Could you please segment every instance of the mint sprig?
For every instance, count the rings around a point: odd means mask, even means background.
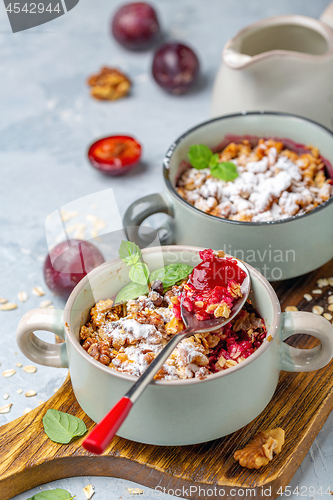
[[[84,422],[77,417],[54,409],[48,409],[43,418],[44,431],[51,440],[57,443],[66,444],[70,442],[75,437],[81,436],[87,432],[87,428]]]
[[[123,240],[120,246],[119,252],[119,256],[124,263],[128,266],[130,266],[129,277],[131,282],[120,290],[116,297],[116,303],[123,302],[134,299],[149,292],[148,284],[150,271],[146,263],[142,262],[142,257],[141,248],[133,242]]]
[[[129,274],[130,279],[134,282],[140,285],[147,285],[147,284],[149,277],[149,269],[146,263],[140,262],[135,263],[137,264],[132,265]]]
[[[213,153],[208,146],[201,144],[196,145],[192,145],[189,150],[188,155],[191,164],[194,168],[199,169],[203,169],[208,167]]]
[[[127,264],[128,265],[135,265],[141,258],[141,251],[139,247],[133,242],[123,240],[120,247],[119,252],[119,256],[123,262]]]
[[[43,491],[35,494],[27,500],[72,500],[75,496],[71,495],[67,490],[56,488],[57,489]]]
[[[216,178],[220,179],[226,182],[235,180],[239,175],[237,171],[236,165],[232,162],[219,162],[219,158],[218,154],[214,154],[212,150],[207,146],[202,144],[192,145],[189,150],[188,155],[189,160],[191,164],[194,168],[199,169],[210,168],[212,176]]]
[[[191,266],[179,263],[169,265],[156,269],[151,274],[146,263],[142,261],[142,256],[140,248],[134,242],[122,241],[119,251],[120,258],[129,266],[131,266],[129,273],[130,282],[119,291],[115,299],[116,303],[123,302],[135,299],[149,292],[148,282],[152,283],[157,280],[162,281],[164,290],[185,279],[193,270]]]
[[[116,297],[115,302],[117,303],[122,302],[126,302],[129,300],[133,300],[143,295],[148,294],[149,290],[147,284],[145,285],[141,285],[137,283],[133,282],[130,282],[120,290]]]
[[[151,282],[158,280],[160,280],[163,284],[164,289],[168,288],[185,279],[194,269],[190,266],[185,264],[177,263],[175,264],[171,264],[155,270],[151,272],[150,279]]]
[[[235,164],[231,162],[221,162],[211,166],[211,175],[216,178],[218,178],[226,182],[235,180],[238,176],[238,173]]]

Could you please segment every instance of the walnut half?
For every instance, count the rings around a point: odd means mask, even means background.
[[[88,83],[91,87],[91,95],[95,98],[101,100],[116,100],[126,96],[129,92],[131,87],[131,83],[127,76],[115,68],[103,67],[99,74],[93,75],[88,79]]]
[[[244,448],[244,449],[236,451],[234,455],[235,460],[238,461],[241,466],[250,469],[257,469],[268,464],[273,458],[273,453],[276,454],[280,453],[283,443],[284,445],[285,435],[284,429],[277,428],[259,432]]]

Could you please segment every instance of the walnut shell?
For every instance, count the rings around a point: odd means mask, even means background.
[[[285,434],[284,430],[280,428],[275,429],[271,429],[259,432],[244,448],[235,452],[234,457],[239,463],[243,467],[251,469],[257,469],[268,464],[273,458],[273,454],[279,454],[285,439]]]

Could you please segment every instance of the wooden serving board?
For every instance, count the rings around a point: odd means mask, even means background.
[[[319,371],[308,373],[293,373],[281,372],[279,383],[273,399],[262,413],[246,427],[231,435],[217,440],[192,446],[176,447],[162,447],[145,445],[116,437],[102,456],[91,455],[81,447],[82,438],[65,445],[56,444],[49,440],[43,430],[42,419],[47,409],[52,408],[61,410],[82,418],[90,430],[94,424],[78,405],[73,393],[69,376],[59,390],[49,401],[22,417],[1,427],[0,432],[0,500],[8,500],[14,496],[40,484],[62,478],[81,475],[121,477],[152,488],[177,490],[180,497],[205,500],[221,498],[226,499],[244,498],[244,493],[237,494],[237,489],[256,489],[251,498],[270,500],[276,499],[279,488],[287,486],[298,468],[316,436],[333,408],[333,361],[327,366]],[[242,468],[233,458],[234,451],[243,447],[256,432],[273,427],[282,427],[286,433],[286,441],[281,453],[274,458],[267,466],[257,471]],[[288,305],[296,305],[301,310],[311,311],[314,304],[326,305],[329,287],[323,289],[323,295],[315,295],[313,301],[307,302],[303,297],[303,293],[310,293],[316,286],[316,279],[333,276],[333,260],[320,269],[302,277],[274,284],[282,305],[282,311]],[[288,342],[294,346],[306,348],[313,347],[317,341],[304,335],[297,335]]]

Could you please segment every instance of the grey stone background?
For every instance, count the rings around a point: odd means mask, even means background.
[[[241,28],[264,17],[282,14],[302,14],[318,18],[329,2],[325,0],[222,0],[154,0],[167,38],[181,40],[194,47],[200,58],[203,77],[196,89],[181,97],[168,96],[155,84],[150,73],[152,52],[134,53],[122,49],[109,35],[109,22],[112,13],[121,2],[110,0],[81,0],[74,10],[48,24],[20,33],[13,34],[2,2],[0,6],[0,213],[0,296],[18,304],[18,309],[6,312],[0,311],[1,372],[14,367],[17,373],[11,378],[0,377],[0,404],[14,403],[9,414],[0,415],[0,425],[21,416],[26,408],[35,408],[41,400],[46,401],[61,384],[67,371],[39,366],[35,374],[26,374],[14,363],[31,364],[19,351],[15,341],[15,331],[19,320],[26,311],[39,306],[42,300],[51,299],[55,307],[63,308],[63,302],[47,291],[44,297],[36,297],[30,293],[34,286],[44,286],[42,266],[47,250],[44,225],[47,215],[73,200],[112,187],[121,215],[132,201],[140,196],[163,189],[161,165],[164,154],[172,141],[188,128],[208,118],[213,81],[221,59],[221,52],[225,42]],[[137,169],[123,177],[109,179],[93,169],[86,160],[86,148],[95,138],[116,133],[130,134],[137,138],[143,146],[143,162]],[[308,486],[333,490],[333,414],[322,429],[291,483],[292,489],[303,486],[304,496],[317,500],[328,495],[309,494]],[[56,481],[19,495],[14,500],[25,500],[43,489],[58,487],[68,489],[79,500],[84,500],[83,487],[90,483],[95,485],[95,500],[112,500],[130,497],[128,489],[137,485],[117,478],[78,477]],[[96,101],[89,97],[86,78],[105,64],[118,67],[130,76],[134,84],[130,97],[110,103]],[[23,304],[16,298],[19,291],[28,291],[29,299]],[[23,395],[29,389],[34,389],[38,395],[28,399]],[[152,497],[153,491],[143,487],[144,494],[140,498]],[[1,399],[6,392],[11,396],[7,401]],[[17,394],[21,387],[23,394]]]

